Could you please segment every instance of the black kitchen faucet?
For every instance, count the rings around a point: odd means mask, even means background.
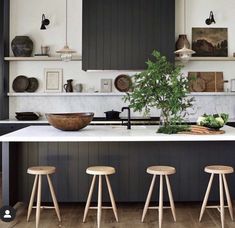
[[[130,112],[130,108],[128,107],[122,107],[122,113],[125,109],[128,110],[128,116],[127,129],[131,129],[131,124],[130,117],[131,119]]]

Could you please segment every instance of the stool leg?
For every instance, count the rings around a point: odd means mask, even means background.
[[[225,174],[222,174],[224,186],[225,190],[226,196],[227,201],[230,215],[232,220],[234,219],[233,216],[233,209],[231,199],[230,194],[227,183],[226,179]]]
[[[220,200],[220,210],[221,222],[222,228],[224,228],[224,198],[223,189],[223,185],[222,174],[219,174],[219,184]]]
[[[96,178],[96,175],[94,175],[92,181],[89,192],[85,208],[83,219],[83,223],[85,222],[87,215],[89,209],[92,196],[95,182]]]
[[[47,178],[51,194],[53,202],[55,209],[59,222],[61,222],[61,218],[58,204],[54,190],[51,180],[49,175],[47,175]]]
[[[214,174],[211,174],[207,189],[205,195],[201,209],[199,220],[199,222],[200,222],[204,213],[207,203],[209,195],[211,189],[212,181],[213,183]]]
[[[174,220],[176,223],[176,220],[175,207],[172,193],[170,184],[169,180],[168,175],[165,175],[165,176],[167,187],[169,197],[171,209]]]
[[[160,175],[160,179],[159,194],[159,228],[163,227],[162,226],[163,214],[163,175]]]
[[[117,222],[118,222],[117,208],[116,205],[113,194],[111,186],[109,179],[107,175],[105,175],[107,185],[111,201],[113,211]]]
[[[102,202],[102,177],[103,176],[99,175],[99,179],[98,190],[98,206],[97,221],[97,227],[100,228],[101,226],[101,218]]]
[[[28,209],[27,217],[27,221],[28,223],[31,213],[33,204],[36,190],[38,178],[38,175],[36,175],[34,179],[34,182],[32,191],[29,204]]]
[[[37,198],[36,214],[36,228],[40,227],[39,226],[40,215],[41,199],[41,175],[39,175],[38,187]]]
[[[153,175],[153,176],[149,190],[145,204],[143,212],[141,221],[144,222],[144,219],[146,215],[149,205],[151,199],[152,193],[154,187],[156,176],[157,175]]]

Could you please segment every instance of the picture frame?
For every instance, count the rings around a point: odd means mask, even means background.
[[[63,69],[59,68],[58,69],[54,68],[45,68],[44,71],[44,92],[53,93],[57,93],[62,92],[62,85]]]
[[[235,79],[231,79],[230,84],[231,82],[230,87],[231,87],[230,90],[231,92],[235,92]]]
[[[228,55],[228,28],[210,28],[206,27],[206,28],[197,27],[193,27],[192,30],[192,48],[196,53],[192,55],[198,57],[227,57]]]
[[[101,79],[101,92],[103,93],[107,93],[112,92],[112,79]]]

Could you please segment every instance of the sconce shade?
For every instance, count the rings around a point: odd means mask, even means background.
[[[50,23],[50,20],[45,17],[45,14],[42,14],[42,18],[41,25],[40,29],[42,30],[46,30],[46,25],[47,27]]]
[[[46,30],[46,26],[42,23],[41,28],[40,26],[40,30]]]
[[[214,18],[214,16],[213,11],[210,11],[210,15],[209,18],[206,19],[205,22],[207,25],[211,25],[213,22],[215,25],[216,22]]]

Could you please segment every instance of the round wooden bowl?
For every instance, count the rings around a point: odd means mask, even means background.
[[[92,120],[94,116],[94,113],[90,112],[86,112],[88,113],[49,113],[45,114],[48,121],[52,126],[58,129],[65,131],[77,131],[87,126]]]

